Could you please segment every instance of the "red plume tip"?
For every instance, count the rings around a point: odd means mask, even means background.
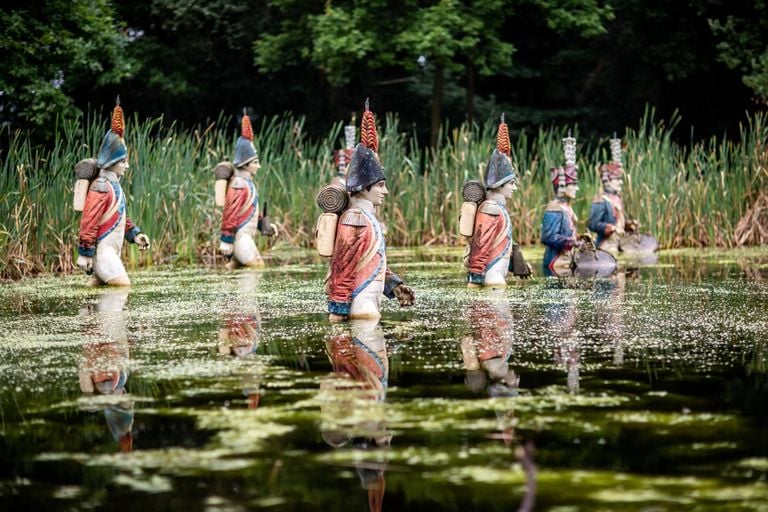
[[[508,127],[504,121],[504,117],[502,114],[502,119],[498,129],[497,138],[497,149],[501,152],[507,155],[511,155],[511,145],[510,141]]]
[[[376,129],[374,116],[372,112],[366,109],[362,116],[361,131],[361,143],[366,147],[376,152],[378,151],[378,135]]]
[[[112,114],[111,131],[121,137],[125,136],[124,135],[124,130],[125,126],[122,108],[119,105],[119,97],[118,95],[117,103],[114,109]]]
[[[241,130],[241,136],[248,140],[253,141],[253,132],[249,116],[244,114],[242,119]]]

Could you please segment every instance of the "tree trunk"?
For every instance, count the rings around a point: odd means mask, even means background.
[[[468,61],[466,69],[467,77],[465,101],[465,109],[466,119],[469,124],[473,123],[475,107],[474,99],[475,97],[475,75],[474,60],[470,57]]]
[[[430,146],[435,148],[438,142],[438,138],[441,121],[441,115],[444,90],[444,65],[441,63],[436,63],[434,73],[432,96],[431,123]]]

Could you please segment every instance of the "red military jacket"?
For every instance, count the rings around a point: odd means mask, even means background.
[[[385,282],[384,295],[390,298],[394,296],[392,289],[402,282],[399,277],[390,271],[386,265],[385,240],[379,223],[372,211],[366,211],[362,208],[352,207],[342,213],[338,223],[333,256],[331,260],[330,273],[326,287],[329,303],[329,312],[341,315],[348,315],[352,300],[373,281],[378,279]]]
[[[467,264],[471,282],[475,282],[478,278],[482,283],[482,278],[488,269],[507,253],[512,244],[512,235],[511,222],[505,207],[494,200],[485,200],[479,207],[476,215],[474,233],[470,246],[469,260]],[[473,280],[473,276],[477,277]]]
[[[126,216],[124,235],[129,242],[133,243],[135,236],[141,231],[126,215],[126,207],[125,196],[119,183],[102,176],[93,181],[89,188],[81,218],[79,233],[79,246],[78,251],[80,255],[93,257],[95,253],[96,244],[104,238],[118,226],[124,216]]]
[[[235,233],[247,224],[258,211],[258,194],[255,188],[253,181],[236,175],[231,178],[227,191],[221,227],[221,241],[228,243],[234,243]]]
[[[507,304],[497,305],[487,301],[479,301],[471,304],[469,308],[469,318],[478,359],[481,362],[496,358],[508,359],[511,353],[512,347],[511,343],[513,328]],[[503,312],[504,307],[508,310]]]

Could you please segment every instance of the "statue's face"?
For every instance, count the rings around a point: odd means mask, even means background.
[[[114,172],[118,177],[123,176],[125,172],[129,167],[128,160],[126,154],[126,158],[112,165],[108,170]]]
[[[499,188],[498,191],[505,199],[509,199],[517,189],[517,184],[513,180],[506,183]]]
[[[379,206],[383,204],[384,198],[388,193],[385,181],[382,180],[371,186],[370,190],[365,189],[358,193],[357,196],[358,197],[372,202],[374,206]]]
[[[609,180],[608,184],[609,188],[617,192],[621,192],[623,185],[623,180],[620,178],[613,178]]]
[[[242,170],[248,172],[252,174],[256,173],[261,167],[259,160],[257,158],[247,164]]]
[[[564,193],[566,198],[572,199],[576,198],[576,193],[577,193],[579,189],[578,184],[570,184],[566,185]]]

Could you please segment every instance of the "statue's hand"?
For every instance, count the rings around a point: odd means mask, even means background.
[[[415,295],[414,290],[410,287],[404,284],[400,284],[393,289],[394,296],[398,299],[401,307],[405,307],[412,306],[415,300]]]
[[[140,251],[147,251],[150,247],[150,241],[147,235],[143,233],[138,233],[135,238],[135,242],[138,246]]]
[[[93,258],[91,257],[79,255],[76,264],[79,268],[88,274],[92,273],[93,267]]]
[[[225,242],[221,242],[219,248],[220,252],[225,256],[230,258],[233,253],[234,248],[233,244]]]

